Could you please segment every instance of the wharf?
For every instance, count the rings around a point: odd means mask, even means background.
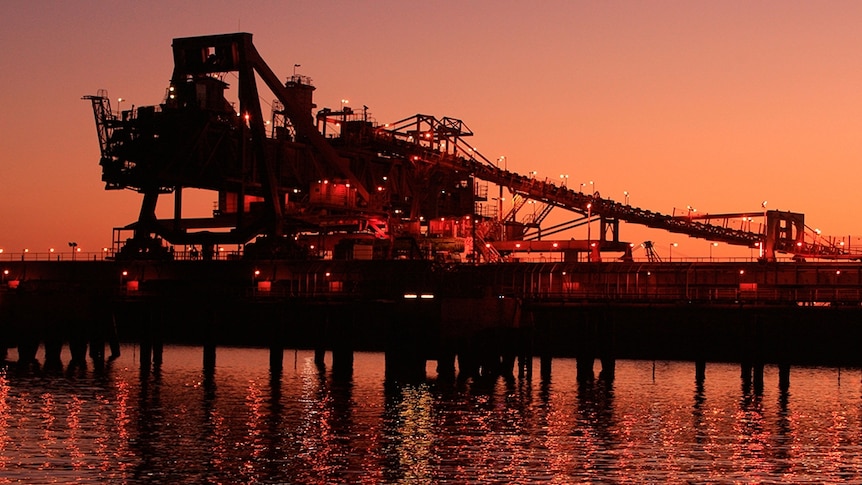
[[[427,261],[220,261],[60,261],[12,261],[3,263],[4,280],[0,290],[0,335],[3,348],[18,346],[20,355],[34,357],[40,341],[45,343],[46,353],[68,341],[72,349],[103,348],[107,340],[137,341],[156,360],[163,342],[203,344],[213,365],[216,345],[269,346],[274,352],[287,347],[333,351],[333,365],[350,366],[354,350],[385,350],[394,372],[418,373],[427,359],[437,360],[441,373],[454,373],[456,358],[460,369],[478,373],[512,369],[516,358],[523,363],[533,356],[574,356],[611,362],[616,358],[671,359],[847,365],[862,365],[858,347],[862,334],[862,265],[847,262],[835,263],[519,263],[443,265]]]

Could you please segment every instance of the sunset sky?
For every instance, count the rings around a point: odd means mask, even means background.
[[[509,170],[556,179],[568,173],[570,186],[591,181],[602,196],[622,201],[627,190],[632,205],[669,214],[693,205],[700,212],[718,213],[757,210],[765,199],[769,208],[805,213],[807,225],[837,237],[862,236],[858,185],[862,167],[862,2],[761,2],[401,1],[341,2],[325,1],[193,2],[10,1],[0,5],[0,73],[3,114],[0,119],[0,246],[7,254],[61,248],[74,240],[87,252],[111,245],[111,229],[136,220],[141,196],[133,192],[104,191],[100,176],[98,144],[90,104],[80,98],[103,88],[124,107],[159,104],[172,72],[172,38],[240,31],[253,33],[257,49],[280,78],[291,76],[294,64],[315,82],[317,107],[339,107],[342,98],[354,106],[367,105],[378,123],[394,121],[419,113],[460,118],[476,133],[470,143],[490,158],[506,156]],[[708,255],[708,242],[624,224],[621,238],[636,243],[653,239],[661,254],[675,241],[674,257]],[[199,202],[202,213],[211,210],[213,196]],[[720,247],[715,254],[740,254],[740,250]]]

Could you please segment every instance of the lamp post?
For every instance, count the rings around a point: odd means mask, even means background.
[[[630,195],[628,191],[624,191],[623,194],[624,192],[625,201],[625,205],[630,205],[629,202],[629,195]]]
[[[710,262],[714,261],[713,260],[713,256],[712,251],[713,247],[717,247],[718,245],[718,243],[716,242],[712,242],[709,247],[710,255]]]
[[[672,250],[674,247],[678,247],[678,243],[674,242],[675,243],[670,243],[669,248],[669,256],[668,261],[671,262],[672,260]]]
[[[588,225],[587,236],[588,262],[591,262],[592,251],[591,240],[591,203],[587,203],[588,215]]]
[[[690,205],[687,206],[688,213],[688,217],[691,222],[693,214],[694,213],[698,212],[696,211],[698,210]]]

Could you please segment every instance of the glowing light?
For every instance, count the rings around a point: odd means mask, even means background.
[[[331,273],[330,272],[326,272],[325,275],[325,277],[328,277],[326,278],[330,277]]]
[[[418,295],[413,293],[407,293],[409,294],[404,294],[404,298],[407,299],[414,299],[418,298]]]
[[[434,299],[434,295],[432,294],[421,294],[420,297],[422,299]]]
[[[743,270],[742,268],[739,272],[740,275],[743,275],[745,272],[744,268]]]
[[[260,275],[260,271],[259,270],[255,270],[254,272],[254,276],[256,276],[256,277]]]
[[[124,270],[125,271],[121,271],[123,272],[121,273],[123,277],[128,276],[128,272]]]

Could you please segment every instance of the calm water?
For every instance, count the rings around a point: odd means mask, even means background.
[[[0,483],[558,483],[775,482],[808,483],[862,481],[862,389],[859,370],[823,368],[792,368],[790,391],[780,392],[776,368],[767,366],[763,391],[742,387],[738,365],[708,364],[704,386],[696,386],[693,363],[619,361],[614,383],[577,384],[574,360],[555,359],[551,382],[543,383],[536,372],[531,381],[451,384],[436,383],[384,388],[383,354],[357,353],[352,382],[333,382],[329,372],[316,370],[310,352],[285,351],[285,371],[273,380],[268,370],[268,351],[219,348],[215,375],[204,378],[201,348],[167,347],[162,368],[146,375],[139,372],[134,348],[126,347],[122,357],[102,372],[91,370],[71,374],[20,374],[12,368],[0,372]]]

